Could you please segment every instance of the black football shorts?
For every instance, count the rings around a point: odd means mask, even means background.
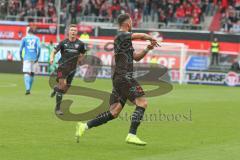
[[[135,99],[139,97],[141,97],[145,94],[142,88],[138,82],[133,78],[129,79],[125,78],[121,79],[113,79],[113,88],[112,92],[110,96],[109,103],[111,105],[115,103],[120,102],[123,108],[126,102],[128,98],[131,102],[134,102]]]

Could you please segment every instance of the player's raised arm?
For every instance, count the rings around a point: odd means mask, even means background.
[[[154,46],[159,46],[159,45],[156,39],[149,35],[144,33],[133,33],[131,37],[133,41],[134,40],[148,40],[152,43],[150,44]]]
[[[155,47],[157,47],[151,44],[147,46],[147,48],[139,52],[134,52],[133,54],[133,58],[135,61],[139,61],[151,50]]]
[[[132,36],[132,40],[138,40],[136,39],[141,40],[149,40],[151,41],[156,40],[149,35],[144,33],[133,33]]]

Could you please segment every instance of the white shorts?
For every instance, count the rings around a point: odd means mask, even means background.
[[[33,72],[34,74],[36,66],[34,62],[32,61],[23,61],[23,72],[28,73],[29,73]]]

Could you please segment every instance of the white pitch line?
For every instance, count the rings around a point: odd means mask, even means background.
[[[16,87],[18,85],[14,83],[7,83],[5,84],[0,84],[0,88],[14,87]]]

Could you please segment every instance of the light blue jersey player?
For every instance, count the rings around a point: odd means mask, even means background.
[[[26,95],[30,94],[30,90],[31,90],[34,78],[34,71],[36,67],[36,65],[35,65],[38,61],[38,59],[40,55],[41,50],[40,45],[40,40],[37,36],[33,35],[33,30],[29,28],[28,35],[22,39],[20,49],[20,57],[23,62],[23,65],[24,79],[26,91]],[[25,50],[25,53],[22,57],[22,53],[23,49]]]

